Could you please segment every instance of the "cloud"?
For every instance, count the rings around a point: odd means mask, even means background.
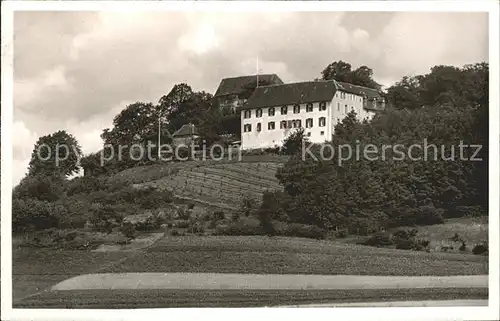
[[[392,19],[382,33],[378,42],[383,49],[382,58],[383,66],[382,73],[387,75],[390,71],[396,75],[415,74],[421,74],[429,72],[430,67],[441,64],[460,65],[488,60],[488,25],[487,14],[481,13],[455,13],[451,14],[433,13],[401,13]]]
[[[30,131],[22,121],[14,121],[12,128],[13,150],[14,158],[12,166],[13,170],[13,184],[17,184],[24,176],[26,171],[27,170],[34,144],[35,144],[38,137],[36,133]]]

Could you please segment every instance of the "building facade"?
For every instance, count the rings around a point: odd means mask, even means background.
[[[241,143],[242,149],[254,149],[281,146],[285,138],[289,136],[292,132],[303,127],[305,134],[312,143],[322,143],[330,140],[334,132],[334,126],[345,118],[349,112],[355,111],[359,120],[372,119],[376,112],[385,109],[385,101],[378,91],[372,89],[339,82],[334,81],[317,81],[268,86],[257,88],[246,104],[241,109]]]
[[[190,146],[193,142],[194,144],[199,137],[199,134],[197,128],[192,124],[185,124],[178,130],[172,135],[172,138],[174,145],[179,146],[179,145],[183,145]]]

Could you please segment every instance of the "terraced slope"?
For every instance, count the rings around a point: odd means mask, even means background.
[[[172,174],[156,180],[134,185],[137,187],[153,187],[172,191],[176,196],[219,205],[225,208],[233,208],[239,205],[242,199],[246,197],[258,200],[262,199],[262,194],[266,191],[280,190],[281,188],[275,176],[277,169],[280,165],[276,163],[239,163],[217,164],[211,165],[199,164],[199,166],[187,167],[180,169]]]
[[[233,209],[239,206],[243,198],[262,199],[262,194],[266,191],[282,190],[275,176],[277,169],[288,159],[279,156],[273,157],[254,156],[244,158],[238,161],[198,161],[172,162],[147,166],[132,168],[117,174],[111,180],[116,183],[131,184],[137,188],[153,187],[172,191],[177,198],[185,199],[225,209]]]

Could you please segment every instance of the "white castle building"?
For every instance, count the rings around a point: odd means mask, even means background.
[[[354,110],[360,120],[366,119],[370,120],[376,112],[385,109],[385,100],[377,90],[332,80],[330,81],[314,81],[266,86],[258,87],[241,108],[241,149],[252,149],[272,147],[282,145],[284,139],[292,132],[299,128],[304,128],[305,134],[312,143],[322,143],[330,140],[334,132],[334,126],[345,117],[350,111]]]

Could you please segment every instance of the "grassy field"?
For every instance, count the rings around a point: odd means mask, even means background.
[[[183,237],[166,237],[147,249],[139,261],[134,258],[126,259],[106,268],[101,272],[212,272],[274,274],[343,274],[366,275],[468,275],[487,274],[487,258],[482,256],[445,253],[431,253],[377,248],[348,244],[343,244],[332,241],[319,241],[307,239],[278,237],[194,237],[187,236]]]
[[[129,252],[99,252],[58,250],[49,249],[17,248],[12,251],[13,271],[12,279],[13,283],[13,301],[18,300],[26,296],[42,291],[55,284],[71,277],[87,273],[94,273],[121,260],[128,258],[137,254]]]
[[[443,224],[417,227],[419,238],[429,239],[431,249],[444,246],[454,246],[454,251],[457,251],[461,243],[452,242],[450,239],[457,233],[466,243],[468,252],[470,252],[475,244],[478,244],[484,241],[488,241],[488,216],[483,217],[459,218],[449,219]]]
[[[308,239],[277,237],[234,237],[226,236],[202,237],[194,236],[174,237],[166,236],[148,248],[132,252],[97,252],[18,248],[13,251],[13,294],[15,306],[39,306],[47,299],[47,304],[59,307],[63,304],[71,306],[86,305],[85,301],[73,301],[81,294],[67,293],[68,298],[61,298],[61,294],[42,293],[38,303],[26,297],[42,291],[59,282],[74,276],[91,273],[136,272],[212,272],[272,274],[343,274],[368,275],[475,275],[488,273],[488,257],[448,253],[432,253],[376,248],[330,241],[320,241]],[[165,298],[166,294],[162,292],[157,302],[153,300],[151,304],[178,304]],[[237,306],[246,294],[234,294],[234,300],[227,304]],[[258,300],[257,305],[266,305],[273,300],[262,298]],[[99,307],[99,300],[88,299],[91,306]],[[198,299],[201,294],[189,292],[186,296]],[[325,293],[320,296],[313,296],[310,301],[318,302]],[[336,296],[327,295],[323,300],[330,301]],[[206,302],[217,306],[222,301]],[[223,293],[219,293],[220,300],[226,300]],[[185,296],[182,304],[189,305]],[[124,296],[133,296],[137,295],[129,292]],[[296,304],[285,300],[284,304]],[[146,295],[155,295],[153,291]],[[396,299],[400,300],[402,296],[398,295]]]
[[[387,301],[469,299],[488,299],[488,289],[453,288],[455,289],[403,289],[381,290],[325,290],[321,291],[307,290],[292,290],[283,291],[269,290],[251,291],[221,290],[217,291],[209,290],[105,290],[80,291],[56,291],[44,293],[24,300],[15,307],[20,308],[154,308],[185,307],[254,307],[320,303],[362,302]]]

